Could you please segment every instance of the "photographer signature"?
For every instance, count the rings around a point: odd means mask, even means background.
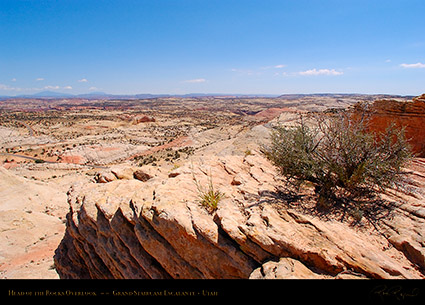
[[[373,289],[371,292],[372,295],[379,296],[382,301],[387,298],[394,298],[399,301],[402,301],[406,299],[411,298],[417,297],[420,293],[420,291],[418,288],[414,288],[409,290],[403,289],[403,287],[402,286],[398,286],[388,287],[385,285],[380,285]]]

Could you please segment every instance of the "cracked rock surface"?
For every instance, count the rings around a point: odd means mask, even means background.
[[[66,231],[54,257],[56,269],[61,278],[145,278],[149,279],[176,278],[205,279],[238,278],[268,279],[273,278],[425,278],[425,195],[425,159],[417,159],[410,165],[412,186],[416,191],[409,195],[392,190],[381,196],[392,209],[385,210],[374,222],[364,217],[354,224],[349,215],[344,218],[329,215],[325,217],[308,209],[312,196],[312,189],[308,187],[295,197],[281,189],[282,182],[273,166],[258,150],[259,142],[267,140],[268,130],[262,125],[240,133],[236,139],[219,142],[196,154],[191,161],[172,172],[153,176],[148,180],[114,180],[104,183],[74,184],[68,193],[69,210]],[[210,213],[199,202],[198,193],[193,177],[202,185],[207,186],[211,177],[215,189],[225,194],[216,211]],[[246,139],[259,139],[247,154]]]

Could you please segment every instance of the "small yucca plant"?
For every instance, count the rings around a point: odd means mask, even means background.
[[[211,173],[209,174],[208,179],[208,184],[207,189],[200,185],[200,184],[193,173],[192,171],[192,173],[194,182],[197,188],[198,194],[198,199],[201,205],[205,207],[206,207],[209,212],[214,212],[217,208],[219,201],[225,197],[225,194],[219,191],[214,189],[214,185],[213,185]]]

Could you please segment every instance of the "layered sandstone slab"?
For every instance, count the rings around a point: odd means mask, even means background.
[[[387,193],[387,198],[392,208],[387,210],[373,223],[364,218],[357,224],[328,217],[322,217],[303,210],[308,204],[308,191],[296,197],[278,190],[281,182],[274,168],[260,152],[254,149],[244,153],[242,147],[236,149],[237,140],[215,146],[215,153],[196,158],[166,175],[155,176],[144,182],[140,180],[114,180],[106,183],[74,184],[68,195],[69,211],[66,233],[55,254],[55,267],[61,278],[388,278],[424,278],[425,254],[423,231],[425,224],[425,197],[422,191],[425,187],[425,167],[419,158],[411,173],[413,194]],[[214,213],[209,213],[199,203],[197,190],[193,177],[202,185],[206,186],[211,176],[215,188],[226,194]],[[262,129],[257,127],[240,136],[248,138]]]

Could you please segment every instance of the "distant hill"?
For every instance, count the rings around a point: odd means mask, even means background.
[[[43,98],[47,99],[70,98],[95,99],[147,99],[173,97],[182,98],[218,97],[247,98],[276,98],[290,100],[295,100],[308,97],[315,97],[319,98],[330,97],[339,97],[344,98],[351,97],[359,99],[364,99],[371,100],[389,98],[387,99],[396,98],[411,98],[414,96],[386,95],[388,94],[359,94],[355,93],[351,94],[343,93],[327,93],[305,94],[285,94],[281,95],[263,94],[236,94],[228,93],[230,94],[216,93],[199,93],[177,94],[151,94],[147,93],[135,94],[110,94],[103,92],[93,92],[81,94],[73,94],[50,91],[43,91],[30,95],[8,96],[0,96],[0,100],[12,99],[15,98]]]
[[[32,95],[32,97],[56,97],[54,98],[61,97],[71,97],[75,95],[63,93],[50,91],[43,91]]]
[[[94,98],[98,98],[110,97],[114,96],[103,92],[94,92],[83,94],[78,94],[78,95],[66,93],[50,91],[43,91],[33,94],[29,95],[9,96],[3,96],[0,98],[54,98],[89,98],[87,99]]]
[[[75,95],[75,97],[84,98],[100,98],[109,96],[113,96],[104,92],[90,92],[92,93],[88,93]]]
[[[277,97],[277,98],[284,99],[295,100],[307,97],[332,97],[336,98],[338,97],[345,98],[349,97],[356,98],[364,98],[370,100],[380,99],[403,98],[411,98],[415,97],[410,95],[406,96],[399,95],[383,94],[369,94],[349,93],[314,93],[310,94],[284,94]]]
[[[10,96],[7,98],[55,98],[70,97],[74,97],[74,95],[70,94],[57,92],[49,91],[42,91],[37,93],[29,95],[30,94],[14,96]]]

